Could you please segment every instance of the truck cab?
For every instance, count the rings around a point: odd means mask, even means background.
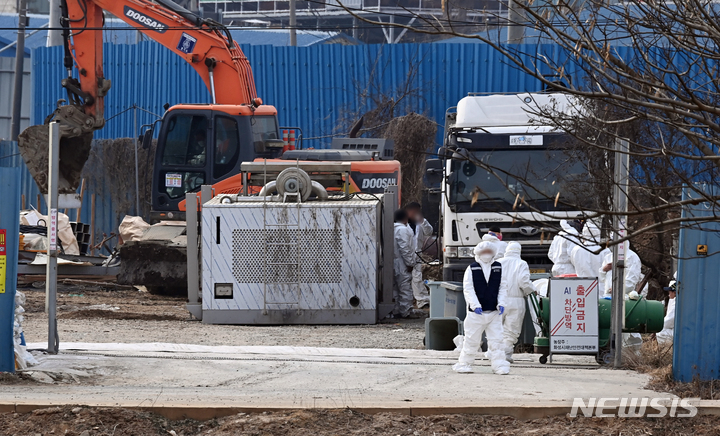
[[[440,197],[440,227],[443,245],[443,280],[461,281],[465,269],[473,260],[473,250],[492,225],[502,229],[503,241],[516,241],[523,245],[522,255],[534,273],[550,272],[552,265],[547,256],[550,244],[559,229],[559,220],[574,219],[582,213],[575,208],[566,206],[567,201],[556,201],[558,193],[566,200],[569,184],[582,179],[586,173],[585,166],[569,152],[571,136],[537,120],[538,108],[552,106],[559,112],[575,110],[567,95],[558,93],[528,93],[504,95],[470,95],[462,99],[456,108],[450,108],[446,114],[443,149],[439,152],[441,162],[435,162],[435,167],[442,171],[442,180],[439,185]]]

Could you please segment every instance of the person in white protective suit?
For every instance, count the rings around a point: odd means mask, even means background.
[[[395,222],[394,227],[394,296],[395,302],[394,309],[392,313],[392,318],[405,318],[419,316],[412,308],[413,302],[413,296],[411,282],[411,274],[416,261],[416,256],[413,250],[414,244],[414,236],[411,228],[407,225],[408,219],[407,211],[400,209],[395,212],[394,218]]]
[[[601,250],[599,245],[600,239],[600,230],[595,223],[591,221],[587,221],[583,229],[582,236],[583,245],[578,245],[572,248],[570,255],[570,260],[575,270],[575,274],[579,277],[591,278],[599,276],[599,271],[602,266],[603,258],[609,253],[608,249]],[[604,292],[604,282],[599,282],[598,293],[601,297]]]
[[[641,267],[641,261],[638,255],[628,247],[625,256],[624,281],[623,291],[625,296],[632,294],[636,295],[636,287],[642,278]],[[613,280],[612,273],[613,255],[611,250],[604,258],[603,265],[599,271],[599,276],[604,282],[604,288],[605,290],[603,298],[610,298],[612,294]],[[639,347],[642,343],[642,336],[638,333],[623,333],[623,340],[624,346],[631,347]]]
[[[503,319],[503,341],[505,349],[505,355],[508,362],[513,363],[512,357],[515,344],[520,336],[526,309],[525,297],[537,291],[531,280],[528,263],[521,259],[521,245],[516,242],[510,242],[503,258],[498,261],[502,264],[502,274],[507,280],[507,298],[505,299]]]
[[[503,346],[502,325],[502,317],[507,296],[507,281],[501,263],[493,260],[496,255],[496,250],[493,244],[487,241],[483,241],[474,249],[475,261],[466,269],[463,280],[463,292],[469,311],[464,322],[464,339],[461,352],[457,363],[452,367],[454,371],[461,373],[472,373],[472,365],[480,349],[483,332],[487,337],[488,350],[486,354],[491,363],[492,371],[496,374],[503,375],[509,373],[510,365],[506,359]]]
[[[548,257],[553,264],[552,271],[552,276],[557,276],[576,273],[575,269],[570,260],[570,254],[573,249],[580,244],[578,237],[578,230],[571,225],[567,220],[561,220],[560,225],[562,229],[554,238],[548,251]]]
[[[662,345],[671,345],[673,342],[674,333],[675,313],[676,291],[676,280],[672,280],[668,285],[670,286],[664,289],[669,292],[669,298],[666,313],[664,320],[663,330],[656,334],[657,342]]]
[[[636,286],[641,280],[642,276],[641,269],[642,265],[639,257],[634,251],[628,248],[625,255],[624,280],[624,295],[627,295],[636,290]],[[613,254],[609,249],[602,262],[602,267],[598,270],[598,274],[604,283],[604,297],[612,297],[612,288],[613,282],[612,278]]]
[[[491,226],[487,234],[483,235],[482,240],[483,241],[491,243],[495,248],[496,253],[494,261],[503,257],[507,246],[507,242],[501,241],[503,236],[501,230],[498,226]]]
[[[412,272],[412,284],[413,294],[418,308],[422,308],[429,305],[430,301],[429,291],[424,282],[422,274],[422,260],[420,256],[425,247],[426,242],[432,237],[433,229],[432,225],[422,215],[421,205],[417,202],[413,202],[408,204],[405,208],[408,214],[409,222],[409,226],[414,230],[414,251],[416,254],[416,262]]]

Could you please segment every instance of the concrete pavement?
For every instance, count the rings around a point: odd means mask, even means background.
[[[591,356],[556,356],[553,365],[539,365],[535,355],[518,355],[509,376],[492,375],[487,360],[479,361],[474,374],[456,374],[450,368],[458,353],[418,350],[382,350],[298,347],[216,347],[175,344],[61,344],[61,354],[40,356],[41,364],[27,371],[37,380],[50,382],[4,386],[0,391],[0,405],[31,408],[42,406],[73,404],[174,410],[180,416],[219,416],[246,410],[271,410],[301,408],[350,408],[367,411],[379,409],[411,413],[428,413],[434,410],[511,414],[528,417],[566,413],[574,397],[666,397],[670,395],[644,389],[649,377],[630,371],[604,369],[595,364]],[[30,344],[28,348],[41,348],[43,344]]]

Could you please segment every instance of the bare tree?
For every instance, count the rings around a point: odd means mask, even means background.
[[[670,238],[680,228],[718,220],[718,214],[701,218],[680,216],[682,205],[704,201],[717,212],[720,198],[705,191],[697,182],[716,182],[720,175],[720,82],[717,78],[720,65],[720,4],[708,0],[630,2],[611,4],[605,1],[510,2],[510,13],[487,12],[495,27],[477,34],[463,17],[473,15],[466,5],[449,0],[445,17],[417,16],[412,31],[444,37],[460,37],[488,44],[504,55],[506,62],[537,79],[540,86],[575,96],[581,116],[569,116],[547,108],[538,111],[538,118],[548,119],[578,140],[578,150],[589,162],[588,172],[595,183],[594,204],[581,207],[593,215],[609,217],[615,214],[610,205],[613,144],[617,138],[628,138],[632,164],[629,221],[633,226],[626,237],[615,242],[631,239],[635,245],[647,245],[657,252],[670,253]],[[681,185],[686,185],[694,198],[682,200]],[[359,20],[379,25],[389,26],[358,15]],[[659,264],[668,260],[647,259],[648,263]],[[566,196],[558,200],[573,203],[575,198]],[[507,45],[510,40],[524,45]],[[465,14],[452,13],[461,9]]]
[[[393,139],[394,145],[394,156],[401,164],[401,197],[403,205],[415,201],[420,201],[424,171],[423,163],[435,144],[437,125],[426,116],[418,113],[422,97],[421,89],[428,87],[428,83],[420,84],[418,76],[419,68],[425,56],[417,50],[409,55],[407,70],[404,78],[394,87],[387,87],[382,77],[391,60],[387,58],[386,63],[382,62],[382,51],[373,59],[368,60],[369,69],[367,80],[353,82],[357,98],[352,107],[343,111],[338,121],[336,131],[342,135],[352,131],[357,136],[364,135],[368,137]]]

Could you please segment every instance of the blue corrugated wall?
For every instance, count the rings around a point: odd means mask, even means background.
[[[409,82],[409,88],[417,91],[399,107],[399,116],[409,107],[432,118],[442,126],[445,110],[469,92],[513,92],[538,91],[539,82],[521,71],[498,52],[485,44],[398,44],[394,45],[362,45],[358,46],[322,45],[303,47],[241,46],[252,64],[259,96],[267,103],[277,107],[281,126],[302,127],[306,139],[305,145],[323,149],[331,144],[328,136],[339,133],[337,121],[352,113],[374,109],[372,105],[364,104],[360,96],[369,90],[381,89],[387,96],[396,97],[402,93],[396,91]],[[133,45],[105,44],[105,75],[113,82],[106,99],[106,127],[95,133],[95,137],[108,139],[134,136],[132,106],[136,105],[156,114],[162,114],[164,103],[209,103],[209,92],[192,68],[182,59],[155,42],[148,41]],[[32,124],[40,124],[55,107],[58,99],[67,97],[60,86],[60,81],[64,76],[62,47],[34,49],[32,59],[33,101]],[[118,216],[132,211],[114,211],[106,187],[91,187],[83,206],[81,221],[90,223],[89,193],[96,192],[96,236],[117,230]],[[558,62],[566,57],[558,46],[534,46],[516,47],[522,52],[541,55]],[[33,184],[25,181],[29,176],[24,176],[23,192],[28,199],[34,199],[37,192]],[[156,117],[138,110],[139,125],[151,123]],[[527,56],[527,66],[538,61]],[[621,56],[627,50],[621,47],[618,51]],[[438,142],[443,131],[439,128]]]
[[[673,360],[673,375],[676,380],[689,383],[697,378],[701,380],[720,380],[720,330],[718,326],[718,313],[720,313],[720,272],[718,265],[720,254],[720,223],[717,219],[718,213],[717,206],[709,202],[701,202],[685,206],[681,215],[691,223],[693,219],[710,221],[688,225],[680,229],[677,279],[678,287],[676,302]],[[683,200],[701,199],[703,190],[708,196],[719,195],[720,187],[713,185],[696,185],[697,190],[687,188],[683,189]],[[698,245],[706,245],[709,255],[703,256],[698,254]]]
[[[27,210],[33,207],[43,214],[47,214],[47,207],[44,197],[40,196],[40,192],[34,180],[30,174],[19,152],[16,142],[8,141],[0,141],[0,168],[19,168],[20,188],[20,193],[24,198],[24,205]],[[100,240],[103,233],[117,232],[117,228],[119,224],[109,193],[109,188],[106,184],[104,180],[102,186],[88,186],[83,199],[83,205],[79,221],[91,224],[91,196],[94,192],[96,196],[95,215],[95,233],[96,241]],[[78,218],[75,210],[68,210],[68,214],[71,221],[76,221]],[[21,206],[21,197],[19,197],[17,207]],[[129,211],[121,211],[122,214],[131,212]]]
[[[442,125],[444,112],[469,92],[517,92],[538,90],[538,82],[511,65],[495,50],[485,44],[399,44],[395,45],[362,45],[358,46],[324,45],[303,47],[242,46],[252,65],[259,95],[267,103],[277,107],[281,125],[302,127],[306,138],[320,137],[337,133],[337,124],[344,114],[362,109],[371,110],[372,106],[361,108],[360,95],[369,87],[378,87],[391,96],[406,83],[409,72],[413,70],[410,88],[417,90],[420,95],[408,102],[414,111],[426,114]],[[105,74],[113,83],[106,100],[107,127],[95,134],[97,138],[133,137],[133,118],[132,111],[110,118],[135,104],[157,114],[162,114],[164,103],[209,103],[209,92],[191,67],[181,58],[154,42],[149,41],[134,45],[105,44]],[[38,48],[33,51],[33,88],[34,96],[33,123],[39,123],[54,109],[57,99],[65,97],[59,83],[63,75],[61,47]],[[552,59],[560,59],[562,51],[558,47],[549,45],[522,48],[529,53],[541,53]],[[311,141],[307,145],[319,148],[329,146],[330,139]],[[150,123],[154,117],[143,113],[139,118],[141,124]]]
[[[15,367],[14,348],[14,322],[17,264],[18,260],[19,230],[19,203],[21,178],[20,174],[21,170],[14,168],[0,168],[0,192],[2,192],[2,204],[0,204],[0,229],[6,230],[5,251],[2,255],[5,257],[4,274],[0,279],[4,281],[4,287],[0,292],[0,372],[14,372]]]

